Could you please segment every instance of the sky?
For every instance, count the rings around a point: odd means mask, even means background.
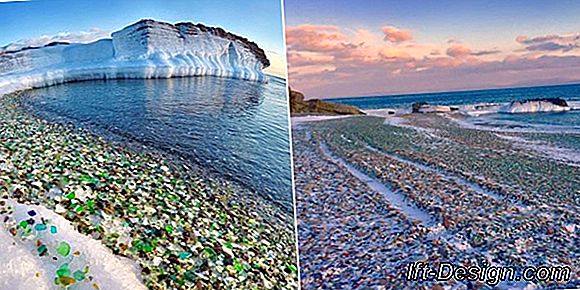
[[[48,0],[10,1],[0,0],[0,47],[16,42],[35,43],[48,40],[69,39],[87,42],[97,38],[108,37],[111,32],[118,30],[143,18],[147,18],[174,23],[186,21],[221,27],[226,30],[245,37],[255,42],[264,49],[272,64],[266,71],[279,76],[285,76],[286,67],[281,12],[281,4],[280,0],[224,1],[202,0],[174,0],[170,1],[136,0],[68,0]]]
[[[285,0],[286,36],[288,48],[289,84],[294,89],[304,92],[307,98],[320,98],[382,95],[544,85],[580,82],[580,1],[496,0],[453,1],[449,0],[430,1],[408,0],[404,1],[372,0],[349,1],[341,0]]]

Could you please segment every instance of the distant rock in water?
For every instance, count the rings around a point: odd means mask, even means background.
[[[560,112],[572,110],[564,99],[558,98],[540,98],[538,99],[532,99],[521,101],[514,101],[507,105],[501,107],[499,112],[506,113],[524,113],[547,112]]]
[[[354,106],[347,105],[329,102],[316,99],[312,100],[304,100],[304,95],[300,92],[289,89],[290,101],[290,107],[291,115],[306,115],[310,114],[323,115],[364,115],[364,113],[356,107]]]
[[[428,106],[428,103],[426,102],[416,102],[412,104],[412,113],[420,113],[421,108],[425,106]]]
[[[259,81],[268,80],[262,70],[271,65],[264,52],[257,44],[243,37],[227,32],[221,28],[205,26],[201,24],[185,23],[173,24],[146,19],[128,26],[112,34],[112,38],[99,40],[91,43],[74,43],[54,42],[38,47],[26,47],[15,49],[0,49],[0,94],[23,89],[43,87],[73,81],[101,79],[143,78],[164,78],[209,75]]]
[[[456,111],[460,108],[450,106],[438,105],[431,105],[426,102],[417,102],[412,104],[412,113],[445,113],[455,111]]]

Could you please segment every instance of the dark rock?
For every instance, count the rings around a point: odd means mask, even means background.
[[[55,41],[42,46],[29,46],[21,48],[16,50],[12,50],[0,51],[0,55],[6,54],[4,55],[14,54],[25,51],[30,50],[40,49],[40,48],[57,46],[64,45],[70,45],[70,43],[66,42],[59,41]]]
[[[428,103],[426,102],[416,102],[412,104],[412,113],[419,113],[421,108],[424,106],[428,105]]]
[[[67,42],[60,41],[56,41],[45,45],[45,47],[48,47],[62,45],[68,45],[71,43]]]
[[[412,104],[412,113],[445,113],[454,111],[458,111],[459,109],[458,107],[454,107],[442,105],[431,105],[425,102],[417,102]]]
[[[289,92],[290,106],[291,115],[308,114],[333,115],[365,115],[361,110],[354,106],[335,103],[324,101],[318,99],[310,100],[305,100],[304,95],[300,92],[294,91],[290,88]]]
[[[567,107],[568,107],[568,104],[564,99],[560,98],[537,98],[533,99],[528,99],[521,101],[515,101],[511,102],[512,105],[516,103],[524,104],[530,102],[548,102],[558,106]]]

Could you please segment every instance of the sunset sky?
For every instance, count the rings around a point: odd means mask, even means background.
[[[302,91],[310,98],[379,95],[419,92],[448,91],[504,87],[513,87],[580,82],[580,1],[390,1],[286,0],[285,5],[290,85],[295,89]]]

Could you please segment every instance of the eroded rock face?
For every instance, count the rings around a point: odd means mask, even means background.
[[[571,110],[571,109],[566,101],[560,98],[542,98],[538,99],[532,99],[521,101],[514,101],[507,105],[500,108],[500,112],[505,113],[524,113],[547,112],[558,112],[567,111]]]
[[[219,27],[211,27],[200,24],[196,24],[188,22],[184,22],[173,24],[145,19],[128,26],[120,31],[113,33],[113,42],[119,55],[127,54],[131,56],[141,54],[151,54],[159,51],[167,53],[182,53],[195,51],[201,47],[208,48],[213,48],[213,41],[217,41],[218,48],[228,47],[230,43],[235,46],[239,53],[245,52],[260,62],[263,69],[271,65],[263,49],[259,48],[257,44],[243,37],[230,33]],[[124,47],[128,39],[130,46]],[[134,39],[143,40],[138,42],[130,41]],[[211,51],[207,53],[211,56]]]
[[[305,99],[304,95],[300,92],[290,89],[289,93],[290,97],[290,110],[292,115],[304,115],[308,114],[329,115],[364,115],[364,113],[356,107],[354,106],[347,105],[329,102],[316,99],[312,100],[303,100]]]
[[[271,65],[264,52],[257,44],[243,37],[228,32],[220,28],[206,26],[201,24],[185,23],[172,24],[146,19],[135,23],[113,33],[111,39],[103,39],[90,43],[52,43],[39,47],[27,47],[14,50],[0,51],[0,94],[23,89],[41,87],[72,81],[100,79],[129,78],[162,78],[210,75],[260,81],[266,81],[267,77],[263,73],[263,69]]]
[[[301,92],[293,91],[290,87],[289,91],[289,95],[290,107],[291,114],[297,114],[295,113],[305,112],[308,108],[308,104],[304,102],[304,96]]]
[[[240,43],[252,52],[260,62],[264,65],[263,68],[269,67],[270,63],[263,49],[261,48],[255,43],[251,41],[246,38],[228,32],[221,28],[217,27],[209,27],[202,24],[195,24],[186,22],[176,24],[176,27],[178,27],[182,33],[190,35],[192,34],[195,35],[198,33],[196,30],[203,32],[208,32],[219,37],[230,40],[235,41]]]

